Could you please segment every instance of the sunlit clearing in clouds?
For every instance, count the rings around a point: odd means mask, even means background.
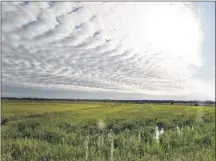
[[[161,62],[155,62],[155,67],[159,63],[163,63],[161,69],[171,73],[169,76],[173,77],[174,75],[179,76],[173,73],[177,72],[181,77],[187,78],[191,76],[193,72],[189,69],[183,70],[190,65],[192,65],[200,67],[202,64],[201,57],[202,37],[202,33],[200,21],[198,15],[195,14],[193,10],[180,3],[173,4],[169,3],[154,3],[156,4],[149,3],[148,5],[144,3],[145,4],[137,4],[137,7],[134,7],[132,13],[135,14],[131,16],[131,22],[128,27],[132,31],[130,32],[126,31],[130,37],[126,40],[123,40],[123,43],[128,41],[127,46],[134,46],[130,48],[136,49],[143,57],[148,56],[146,57],[156,54],[160,61]],[[181,71],[176,72],[180,67],[184,68]],[[138,17],[135,22],[132,20],[134,17]]]

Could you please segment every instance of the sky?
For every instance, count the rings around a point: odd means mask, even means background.
[[[163,99],[186,100],[215,100],[215,9],[214,2],[109,2],[2,2],[2,91],[2,97],[24,97],[102,99]]]

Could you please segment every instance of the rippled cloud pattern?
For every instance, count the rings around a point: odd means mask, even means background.
[[[202,50],[203,32],[199,12],[195,9],[191,3],[139,2],[67,2],[2,2],[2,85],[9,85],[42,88],[68,89],[86,91],[105,91],[141,93],[151,95],[188,95],[195,90],[199,89],[200,83],[192,78],[202,65]]]

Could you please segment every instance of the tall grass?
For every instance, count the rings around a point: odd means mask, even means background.
[[[159,160],[166,161],[171,161],[182,160],[191,161],[195,160],[200,161],[215,161],[215,112],[213,107],[207,107],[175,105],[153,105],[149,105],[102,103],[82,103],[64,104],[55,102],[55,104],[47,102],[45,103],[17,102],[2,102],[2,109],[3,119],[7,120],[2,126],[2,161],[9,161],[82,161],[139,161],[148,160],[155,161]],[[197,119],[197,108],[202,111]]]

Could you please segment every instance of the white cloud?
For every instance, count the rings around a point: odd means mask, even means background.
[[[190,3],[168,3],[162,2],[158,3],[148,2],[143,3],[139,2],[112,2],[106,3],[92,2],[88,3],[78,2],[41,3],[31,2],[27,4],[13,3],[3,3],[2,24],[3,43],[2,66],[3,84],[32,86],[36,87],[84,90],[112,91],[142,93],[150,95],[177,95],[175,96],[188,95],[205,90],[196,87],[204,86],[205,82],[197,83],[192,77],[202,65],[202,48],[203,34],[200,17],[193,7]]]

